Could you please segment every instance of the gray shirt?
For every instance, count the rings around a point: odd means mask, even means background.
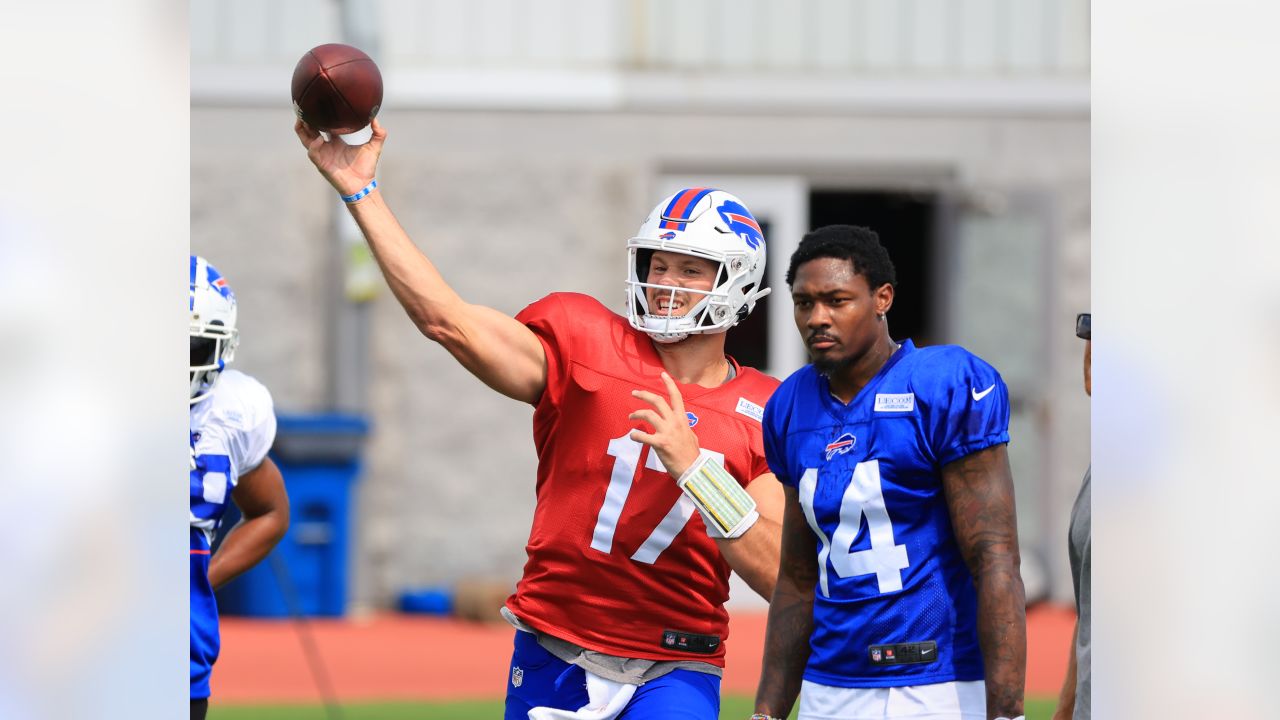
[[[1091,716],[1090,709],[1091,579],[1091,491],[1091,466],[1086,474],[1079,494],[1072,509],[1069,533],[1069,559],[1072,573],[1078,616],[1078,632],[1075,649],[1076,657],[1076,695],[1073,719],[1078,720],[1089,720]]]
[[[517,617],[504,605],[499,612],[516,630],[536,634],[540,646],[564,662],[575,665],[604,679],[627,684],[641,685],[678,669],[688,670],[722,677],[723,669],[709,663],[691,660],[665,661],[625,658],[589,650],[568,641],[540,632]]]

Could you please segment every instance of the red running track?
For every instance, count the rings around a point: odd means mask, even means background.
[[[412,700],[435,701],[497,697],[504,691],[513,630],[506,623],[480,624],[422,616],[386,614],[363,620],[316,619],[308,621],[309,632],[321,654],[338,699],[343,702]],[[307,703],[321,700],[295,628],[288,620],[222,619],[222,656],[213,670],[213,693],[216,701],[231,703]],[[1028,612],[1028,695],[1055,696],[1062,680],[1074,621],[1072,609],[1041,607]],[[751,612],[731,618],[723,692],[754,695],[764,638],[765,615]]]

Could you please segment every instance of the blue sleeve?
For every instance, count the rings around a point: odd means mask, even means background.
[[[787,413],[783,406],[790,407],[790,403],[783,397],[790,397],[789,386],[785,384],[775,391],[766,403],[762,424],[763,443],[767,462],[770,470],[782,484],[792,486],[796,485],[789,475],[785,457]]]
[[[928,390],[927,414],[924,420],[932,451],[939,467],[975,452],[1000,444],[1008,443],[1009,403],[1007,387],[996,370],[981,359],[959,348],[934,359],[935,374]]]

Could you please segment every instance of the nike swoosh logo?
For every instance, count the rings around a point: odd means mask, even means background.
[[[922,656],[923,655],[931,653],[933,649],[931,648],[925,648],[921,649],[921,651]]]
[[[994,390],[994,383],[989,387],[979,393],[975,388],[971,389],[972,398],[976,402],[981,400]]]

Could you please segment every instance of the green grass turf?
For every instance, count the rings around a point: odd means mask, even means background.
[[[503,703],[499,700],[477,700],[473,701],[442,703],[365,703],[342,705],[341,720],[501,720]],[[323,707],[316,705],[223,705],[212,702],[207,720],[329,720]],[[744,720],[752,714],[752,697],[731,695],[723,698],[721,720]],[[1055,704],[1052,698],[1028,698],[1025,709],[1027,720],[1050,720]]]

